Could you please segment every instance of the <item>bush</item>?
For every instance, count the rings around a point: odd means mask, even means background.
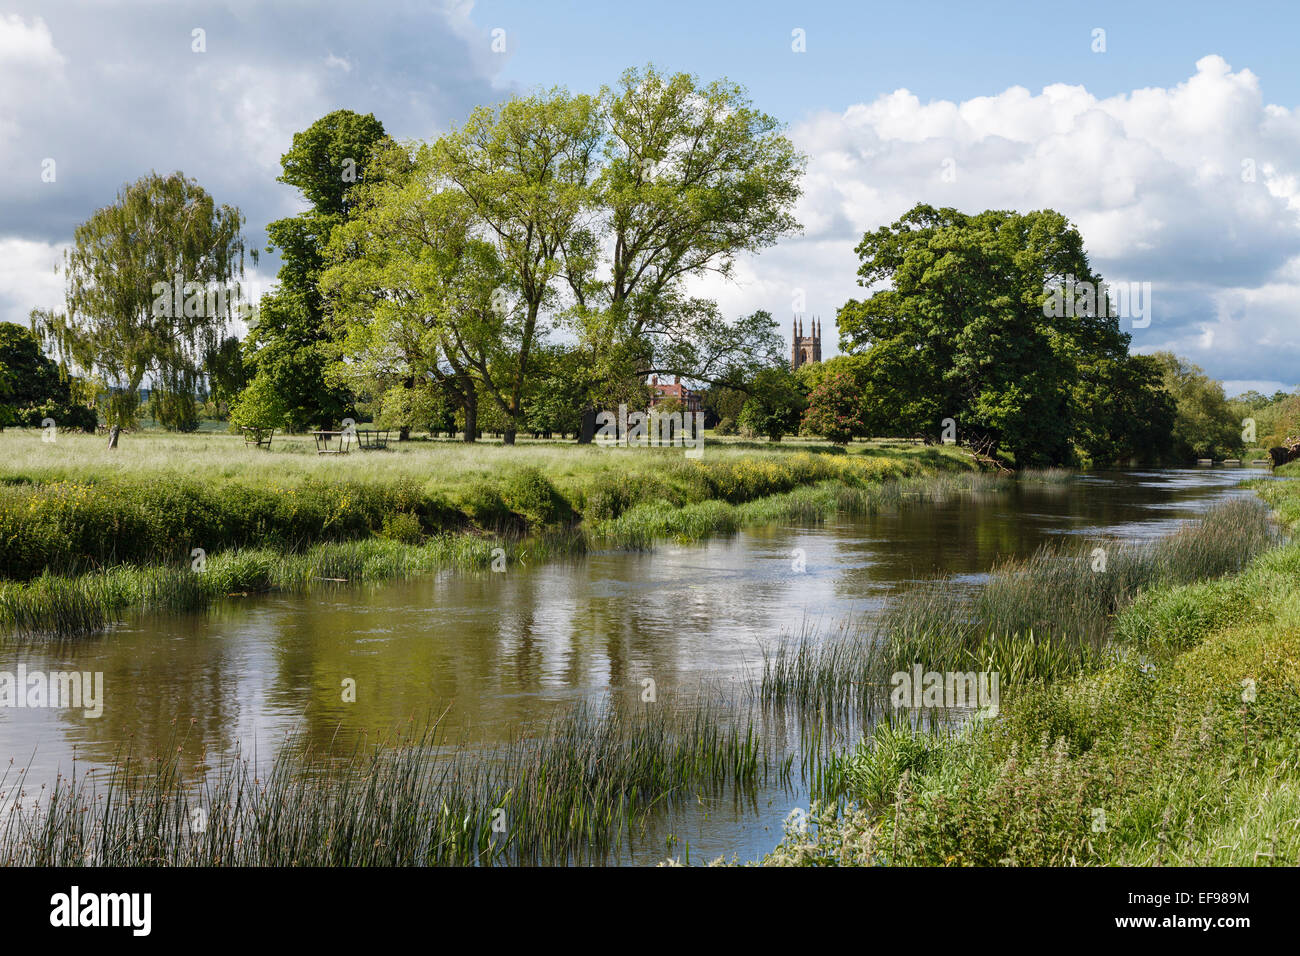
[[[572,506],[558,492],[542,472],[533,466],[514,471],[506,478],[501,495],[509,509],[524,518],[530,527],[542,527],[571,522],[574,516]]]
[[[382,527],[380,531],[381,536],[404,543],[417,543],[423,539],[423,529],[419,517],[405,511],[383,517]]]
[[[234,431],[242,428],[265,429],[284,427],[288,419],[287,408],[271,381],[265,376],[257,375],[230,407],[230,421]]]

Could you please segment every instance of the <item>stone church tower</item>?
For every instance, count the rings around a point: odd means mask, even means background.
[[[791,356],[791,371],[797,370],[801,365],[822,361],[821,346],[821,330],[819,320],[815,318],[812,321],[812,332],[810,336],[803,336],[802,319],[796,318],[793,323],[792,349]]]

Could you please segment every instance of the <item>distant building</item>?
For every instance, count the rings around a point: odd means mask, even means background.
[[[657,374],[651,380],[652,394],[650,400],[651,408],[670,399],[675,399],[680,402],[682,411],[694,413],[702,410],[702,400],[700,394],[682,385],[679,376],[675,376],[673,384],[660,384]]]
[[[793,322],[793,327],[791,361],[791,371],[795,371],[801,366],[809,363],[822,361],[821,344],[821,332],[820,321],[816,318],[812,318],[812,333],[809,337],[803,335],[802,319],[796,318]]]

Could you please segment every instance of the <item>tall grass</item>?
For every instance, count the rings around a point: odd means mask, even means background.
[[[866,450],[850,455],[798,452],[723,452],[695,462],[664,449],[523,448],[507,453],[485,449],[476,456],[446,444],[399,452],[359,454],[331,468],[293,452],[262,454],[227,441],[219,459],[220,438],[179,438],[164,445],[174,452],[172,460],[138,455],[130,442],[113,457],[97,448],[93,453],[69,435],[50,447],[30,438],[26,447],[0,432],[0,450],[24,451],[0,463],[0,576],[21,581],[49,573],[75,574],[119,564],[161,564],[187,560],[194,547],[209,551],[266,546],[294,552],[321,542],[352,540],[383,532],[397,521],[423,536],[461,530],[519,533],[611,521],[634,507],[689,510],[680,521],[695,527],[714,524],[689,515],[690,509],[709,515],[715,502],[736,506],[830,481],[857,488],[946,469],[969,470],[970,462],[957,456]]]
[[[1003,563],[992,571],[983,585],[974,591],[949,577],[911,587],[891,599],[879,623],[869,630],[849,629],[820,641],[807,634],[766,654],[758,694],[767,703],[834,715],[856,712],[869,716],[879,711],[891,675],[921,662],[925,670],[998,672],[1004,688],[1051,682],[1087,670],[1099,663],[1116,614],[1148,589],[1210,579],[1238,571],[1280,539],[1266,507],[1252,497],[1227,500],[1168,536],[1142,543],[1104,543],[1104,560],[1091,545],[1059,545],[1043,548],[1026,560]]]
[[[539,735],[487,753],[445,747],[435,725],[405,739],[328,760],[297,742],[283,748],[263,775],[247,760],[228,761],[199,783],[184,782],[174,755],[144,762],[125,760],[108,773],[61,778],[29,806],[6,814],[0,832],[0,863],[22,866],[342,866],[558,864],[602,861],[633,834],[650,809],[726,788],[751,796],[770,773],[784,774],[747,719],[726,722],[707,705],[678,709],[663,703],[634,709],[606,704],[580,704],[552,722]],[[8,771],[0,780],[0,792],[12,789]]]
[[[119,619],[126,611],[180,613],[201,610],[220,599],[270,591],[301,592],[403,577],[443,569],[481,569],[490,566],[497,548],[506,562],[517,563],[525,554],[530,562],[584,554],[588,540],[580,533],[571,530],[551,532],[528,538],[504,536],[495,538],[449,534],[434,536],[417,545],[380,537],[317,545],[297,554],[270,548],[238,549],[209,556],[202,572],[191,567],[121,566],[74,577],[45,574],[29,582],[0,581],[0,629],[19,639],[70,636],[99,630]]]
[[[567,497],[537,467],[519,466],[501,476],[463,487],[451,498],[403,478],[382,482],[305,482],[250,489],[240,484],[182,480],[165,487],[139,477],[86,484],[14,485],[0,487],[0,569],[0,629],[24,638],[92,632],[120,618],[126,610],[194,612],[227,595],[273,590],[303,592],[325,584],[366,582],[446,568],[486,567],[496,546],[534,558],[582,553],[593,543],[644,549],[665,538],[693,541],[735,532],[739,527],[785,520],[820,521],[837,512],[860,513],[1000,488],[1002,480],[982,473],[909,475],[918,464],[890,457],[801,454],[732,458],[706,463],[659,459],[660,470],[637,477],[592,474]],[[191,544],[208,553],[202,574],[190,571]],[[611,516],[577,523],[584,514]],[[629,492],[644,502],[628,507]]]
[[[661,500],[635,506],[593,527],[593,537],[615,546],[644,549],[665,538],[691,542],[736,531],[739,527],[788,522],[816,525],[838,514],[853,515],[874,514],[883,510],[940,503],[957,497],[994,492],[1005,488],[1009,479],[989,473],[973,472],[962,474],[941,474],[864,483],[847,483],[841,479],[829,480],[736,505],[716,499],[678,507]]]

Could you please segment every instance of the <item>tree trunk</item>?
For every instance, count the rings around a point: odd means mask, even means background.
[[[477,404],[476,397],[472,392],[466,397],[465,408],[465,421],[464,442],[471,443],[476,440],[477,432]]]
[[[116,449],[120,432],[120,426],[116,424],[113,424],[110,429],[107,449],[112,450]]]
[[[503,444],[508,445],[515,445],[516,433],[514,427],[508,427],[503,433]]]
[[[587,408],[582,411],[581,424],[581,428],[578,437],[578,444],[588,444],[593,443],[596,429],[596,419],[597,413],[594,408]]]
[[[409,441],[411,429],[409,425],[399,427],[399,442]]]

